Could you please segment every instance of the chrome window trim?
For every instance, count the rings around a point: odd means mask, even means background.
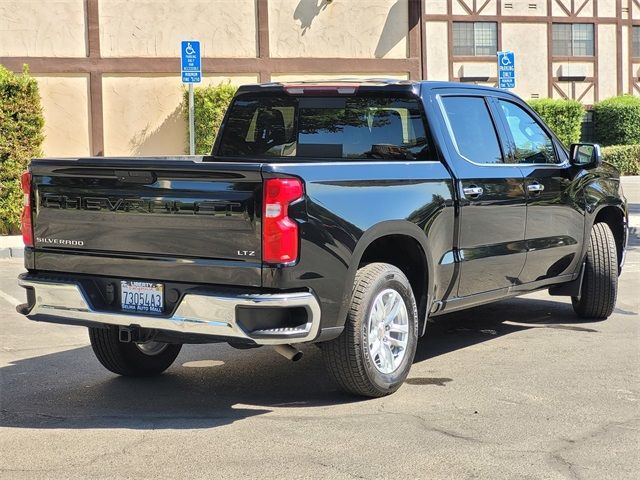
[[[449,137],[456,150],[457,154],[464,160],[473,165],[483,167],[518,167],[527,166],[534,167],[536,166],[550,168],[565,168],[571,164],[567,159],[562,163],[558,164],[542,163],[499,163],[495,164],[489,163],[479,163],[473,161],[461,153],[458,146],[445,108],[442,102],[442,97],[477,97],[483,99],[489,95],[482,95],[467,93],[462,94],[458,93],[449,93],[445,94],[436,94],[436,101],[437,101],[446,126]],[[496,132],[496,138],[500,141],[498,132]],[[556,146],[554,141],[554,143],[554,149]]]

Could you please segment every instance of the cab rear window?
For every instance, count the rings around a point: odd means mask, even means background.
[[[232,157],[285,157],[331,159],[400,159],[411,160],[428,159],[430,155],[428,140],[418,99],[376,95],[332,97],[328,96],[314,97],[273,96],[248,94],[239,96],[231,106],[222,132],[217,155]]]

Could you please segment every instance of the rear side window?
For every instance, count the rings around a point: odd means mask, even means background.
[[[463,97],[447,96],[442,98],[442,102],[456,145],[459,154],[472,162],[480,164],[496,164],[503,163],[503,158],[495,128],[484,98],[480,97]]]
[[[430,148],[418,99],[374,95],[361,96],[333,97],[242,95],[237,98],[230,108],[217,153],[222,156],[295,157],[337,159],[398,159],[409,160],[430,159]]]

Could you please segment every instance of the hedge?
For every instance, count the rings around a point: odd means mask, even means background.
[[[594,104],[594,130],[596,141],[604,145],[623,145],[640,144],[640,98],[627,95],[622,96],[613,97]]]
[[[44,139],[43,127],[44,121],[37,82],[28,73],[28,69],[25,64],[22,75],[15,74],[0,65],[0,234],[12,234],[19,233],[23,198],[20,183],[20,175],[26,168],[31,158],[42,155],[41,146]]]
[[[579,143],[581,134],[581,128],[585,110],[581,103],[575,100],[555,99],[536,99],[528,102],[532,109],[540,115],[544,121],[554,132],[561,141],[567,146],[573,143]]]
[[[640,175],[640,145],[616,145],[615,146],[602,147],[602,156],[603,160],[614,165],[619,170],[622,175]]]
[[[201,155],[205,155],[210,154],[214,140],[219,128],[226,110],[238,88],[227,83],[222,83],[220,84],[194,88],[194,95],[195,125],[195,136],[196,154]],[[184,114],[187,124],[187,129],[186,152],[189,152],[188,109],[188,92],[185,88],[184,95]]]

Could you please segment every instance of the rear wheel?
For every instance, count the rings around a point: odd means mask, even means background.
[[[401,386],[408,374],[415,355],[418,333],[418,318],[416,302],[409,282],[403,272],[393,265],[381,263],[372,263],[358,270],[354,284],[349,312],[344,331],[338,338],[322,344],[323,355],[329,371],[340,387],[348,392],[369,397],[379,397],[393,393]]]
[[[97,358],[104,367],[117,374],[127,376],[150,376],[159,374],[166,370],[175,360],[181,349],[181,344],[169,344],[161,342],[149,341],[142,343],[127,342],[129,343],[120,342],[117,327],[101,328],[89,327],[89,336],[93,350]]]
[[[616,245],[611,229],[606,223],[595,223],[592,228],[586,258],[585,268],[580,297],[571,297],[574,310],[579,317],[585,318],[604,319],[611,315],[615,306],[618,286],[618,269]]]

